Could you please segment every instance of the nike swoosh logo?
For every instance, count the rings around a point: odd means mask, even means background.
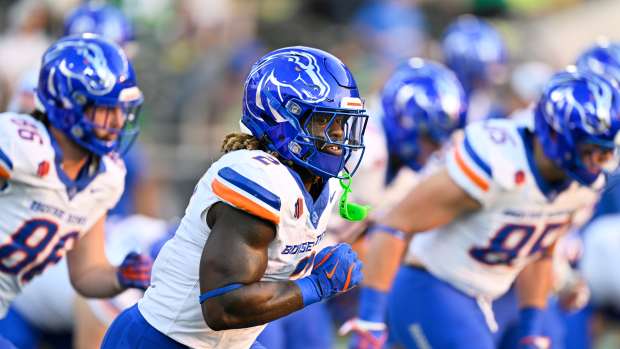
[[[336,270],[339,263],[339,261],[337,261],[333,268],[330,272],[326,272],[326,274],[327,278],[331,280],[333,276],[334,275]]]

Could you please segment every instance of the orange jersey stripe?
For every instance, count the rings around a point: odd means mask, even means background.
[[[458,145],[454,151],[456,162],[459,167],[469,179],[483,191],[486,192],[489,190],[489,183],[472,170],[465,162],[461,156]]]
[[[0,178],[6,179],[10,179],[10,174],[4,167],[0,165]]]
[[[212,183],[212,191],[221,198],[228,201],[237,207],[242,209],[256,216],[272,222],[277,225],[280,221],[280,217],[276,214],[266,209],[254,202],[235,191],[227,187],[216,179],[214,179]]]

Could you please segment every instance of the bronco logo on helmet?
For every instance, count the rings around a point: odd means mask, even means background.
[[[75,54],[84,58],[83,61],[75,61],[68,64],[66,59],[62,60],[58,67],[59,72],[68,78],[80,80],[89,93],[100,96],[109,93],[115,87],[116,77],[109,67],[102,49],[98,46],[92,43],[84,41],[80,39],[64,41],[55,46],[54,49],[46,54],[45,60],[51,60],[60,52],[70,49],[75,50]],[[125,67],[128,62],[125,61]],[[127,70],[126,66],[123,70]]]
[[[321,74],[321,70],[317,63],[316,58],[307,53],[298,51],[285,51],[274,55],[266,59],[254,68],[250,74],[252,74],[259,70],[264,70],[269,67],[270,72],[263,75],[258,85],[256,92],[256,98],[255,102],[258,107],[265,110],[261,93],[264,88],[270,88],[266,85],[272,84],[280,97],[284,95],[294,95],[303,100],[310,103],[317,103],[325,100],[328,96],[330,91],[330,87]],[[287,121],[271,106],[271,111],[276,118],[277,123]],[[273,62],[275,62],[282,58],[291,64],[285,67],[280,64],[276,70]]]

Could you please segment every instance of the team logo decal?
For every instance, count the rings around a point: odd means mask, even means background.
[[[271,69],[271,71],[265,74],[259,83],[256,91],[255,100],[255,105],[264,110],[269,101],[261,100],[261,90],[268,89],[277,93],[277,97],[282,101],[282,95],[285,90],[289,94],[293,94],[298,96],[302,100],[309,103],[317,103],[325,100],[328,96],[330,92],[330,86],[324,78],[315,57],[308,53],[297,51],[285,51],[274,55],[266,59],[260,64],[255,67],[250,76],[258,70]],[[273,115],[275,115],[278,122],[286,121],[272,108]],[[277,61],[279,65],[277,71],[274,66]],[[282,61],[286,62],[286,66],[282,66]]]
[[[76,39],[57,44],[54,49],[47,53],[44,58],[44,61],[54,60],[58,54],[68,47],[73,49],[76,55],[83,59],[69,62],[65,59],[59,64],[58,69],[55,73],[59,73],[65,77],[79,80],[91,94],[99,96],[104,95],[112,91],[116,82],[116,78],[109,66],[103,51],[99,46],[84,40]],[[128,63],[124,61],[125,69],[128,69]],[[50,84],[52,81],[52,73],[50,76]],[[52,87],[49,91],[55,91]]]
[[[41,161],[38,165],[37,172],[37,176],[41,177],[45,177],[49,172],[50,168],[50,165],[48,161]]]
[[[546,106],[546,118],[556,132],[563,132],[561,125],[560,120],[547,116],[555,113],[553,106],[555,101],[562,110],[563,116],[568,122],[571,115],[575,114],[580,118],[580,123],[587,132],[591,134],[602,134],[608,131],[611,125],[611,120],[612,116],[610,112],[613,108],[613,93],[610,86],[606,84],[593,84],[587,81],[586,86],[593,98],[585,103],[580,103],[575,96],[577,91],[569,87],[565,87],[552,92],[551,99]]]

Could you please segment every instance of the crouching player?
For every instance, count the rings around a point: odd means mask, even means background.
[[[363,152],[362,139],[367,119],[353,76],[344,64],[330,53],[307,47],[291,47],[272,51],[253,65],[245,84],[241,128],[244,133],[229,135],[223,143],[224,156],[210,167],[198,183],[175,236],[164,245],[154,265],[152,284],[138,305],[123,313],[115,320],[104,338],[102,348],[249,348],[268,322],[352,288],[361,281],[361,264],[348,244],[340,244],[316,251],[315,246],[321,241],[339,190],[338,178],[346,177],[354,171],[362,157],[358,155],[348,162],[354,153]]]
[[[138,113],[143,100],[132,66],[119,46],[92,33],[59,39],[43,54],[36,95],[36,109],[31,115],[16,113],[4,113],[0,115],[0,205],[3,209],[0,215],[0,317],[4,317],[12,300],[20,293],[24,285],[66,256],[71,284],[83,296],[103,298],[113,296],[128,288],[146,288],[150,278],[150,258],[133,253],[128,255],[118,268],[109,264],[104,253],[104,223],[107,211],[116,204],[123,190],[124,166],[118,155],[128,148],[138,134]],[[0,346],[8,347],[0,339]]]
[[[362,291],[361,308],[373,308],[372,317],[356,319],[358,336],[375,338],[381,335],[386,308],[390,332],[398,343],[408,348],[458,349],[463,348],[494,348],[492,333],[496,326],[489,302],[503,294],[521,271],[521,281],[528,284],[520,300],[522,322],[520,348],[545,348],[549,343],[539,332],[540,315],[551,287],[551,259],[554,243],[570,223],[572,214],[588,201],[603,183],[602,168],[615,166],[616,137],[620,126],[620,96],[609,83],[590,73],[578,73],[572,70],[559,73],[551,79],[530,118],[520,120],[493,120],[472,124],[466,128],[464,138],[449,154],[445,167],[417,185],[403,201],[377,223],[376,232],[371,236],[364,287]],[[401,236],[410,237],[417,232],[427,232],[416,236],[411,241],[404,265],[396,275],[406,244]]]

